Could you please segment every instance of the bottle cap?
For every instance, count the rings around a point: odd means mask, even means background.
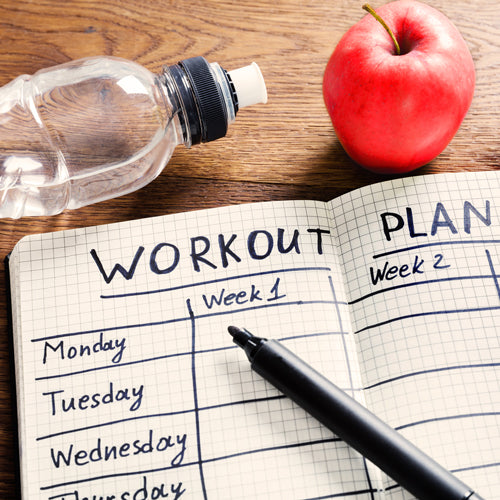
[[[267,102],[267,91],[263,76],[257,63],[254,62],[247,66],[234,70],[228,72],[230,78],[235,88],[237,96],[239,109],[255,104]]]
[[[227,131],[227,120],[224,99],[219,87],[210,69],[209,63],[202,57],[198,56],[180,61],[179,64],[187,75],[191,83],[194,94],[196,98],[196,106],[200,115],[201,125],[201,142],[209,142],[225,136]]]
[[[217,65],[220,71],[212,71],[211,65],[202,57],[193,57],[181,61],[177,64],[168,67],[168,74],[175,84],[171,94],[183,109],[183,113],[179,115],[185,135],[185,140],[189,145],[213,141],[226,135],[228,125],[232,120],[238,109],[257,103],[265,103],[267,99],[267,93],[263,77],[257,64],[255,63],[228,73]]]

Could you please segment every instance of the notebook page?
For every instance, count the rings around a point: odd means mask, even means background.
[[[16,350],[19,354],[18,358],[19,362],[14,365],[14,378],[17,384],[23,385],[23,372],[21,368],[23,364],[22,355],[20,344],[21,339],[13,334],[19,326],[18,322],[20,306],[18,298],[19,296],[19,283],[12,278],[17,275],[19,270],[19,261],[17,252],[13,252],[9,254],[4,262],[5,266],[8,271],[6,275],[8,289],[7,294],[8,300],[10,297],[10,313],[11,329],[13,350]],[[17,420],[20,421],[24,420],[24,409],[22,404],[13,409],[17,412]],[[18,428],[17,442],[23,442],[24,429]]]
[[[500,175],[497,171],[413,177],[367,187],[332,202],[336,233],[340,241],[352,321],[358,348],[365,397],[369,408],[444,465],[485,498],[496,498],[500,489],[500,345],[498,331],[500,319]],[[412,498],[402,493],[389,478],[386,482],[387,498]]]
[[[18,398],[21,409],[21,439],[24,498],[50,500],[183,498],[190,499],[238,499],[373,498],[378,487],[366,461],[251,371],[243,352],[233,344],[226,328],[234,323],[260,335],[279,339],[356,398],[361,395],[355,347],[352,339],[341,275],[337,266],[337,251],[328,232],[328,215],[325,203],[291,202],[233,207],[30,237],[21,241],[15,249],[18,316],[16,333],[19,378]]]

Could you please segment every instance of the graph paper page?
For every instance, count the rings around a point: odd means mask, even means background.
[[[353,396],[362,399],[361,383],[336,248],[329,233],[328,209],[324,203],[282,202],[197,212],[29,237],[19,243],[12,255],[16,353],[23,499],[53,500],[182,498],[189,499],[250,499],[375,498],[379,487],[372,466],[252,371],[242,351],[233,344],[226,328],[232,324],[245,327],[258,335],[279,339]]]
[[[485,498],[497,498],[500,486],[500,299],[500,175],[497,171],[413,177],[370,186],[346,195],[331,203],[334,233],[338,238],[348,291],[348,302],[362,370],[362,380],[367,406],[384,420],[452,471]],[[385,485],[388,498],[412,498],[387,478]]]

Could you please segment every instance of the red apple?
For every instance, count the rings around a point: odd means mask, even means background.
[[[455,26],[441,13],[428,5],[412,0],[398,0],[380,7],[376,12],[385,22],[399,42],[401,53],[397,56],[395,44],[381,23],[369,14],[349,30],[339,42],[326,67],[323,84],[324,99],[338,138],[349,156],[356,162],[370,170],[382,173],[399,173],[413,170],[429,162],[443,151],[455,134],[469,108],[474,93],[475,75],[473,60],[465,42]]]

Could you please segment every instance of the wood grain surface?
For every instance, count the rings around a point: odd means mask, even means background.
[[[364,171],[347,157],[335,136],[322,98],[322,75],[329,56],[345,31],[365,15],[361,3],[350,0],[237,0],[1,0],[0,5],[0,86],[19,75],[81,57],[105,54],[134,60],[154,72],[181,59],[201,55],[229,70],[257,61],[268,86],[269,103],[242,110],[225,138],[189,149],[179,145],[167,167],[153,183],[130,195],[55,216],[0,220],[0,250],[2,261],[19,239],[25,235],[238,203],[284,199],[306,198],[328,200],[355,188],[389,178]],[[439,157],[414,173],[418,175],[457,171],[498,168],[500,144],[500,19],[497,2],[492,0],[436,0],[429,3],[446,14],[460,30],[472,53],[477,73],[476,91],[471,108],[455,138]],[[11,401],[13,391],[9,372],[7,295],[5,283],[0,281],[0,499],[16,498],[15,482],[16,430]],[[375,8],[383,3],[372,1]]]

